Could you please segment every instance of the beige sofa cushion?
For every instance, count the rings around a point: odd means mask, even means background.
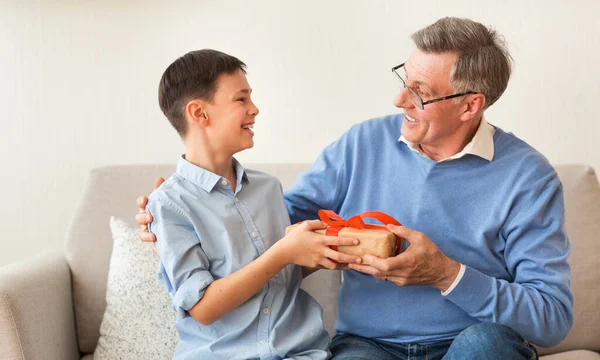
[[[600,360],[600,354],[587,350],[575,350],[571,351],[568,351],[556,354],[542,356],[540,360]]]
[[[566,227],[573,251],[569,259],[572,269],[572,289],[574,296],[574,326],[567,338],[559,345],[550,349],[539,349],[541,354],[577,349],[584,349],[600,351],[600,339],[598,335],[600,331],[600,269],[598,257],[600,256],[600,185],[593,169],[588,166],[578,165],[556,166],[556,169],[564,187],[566,214]]]

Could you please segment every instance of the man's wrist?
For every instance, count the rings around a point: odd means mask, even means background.
[[[453,284],[459,275],[461,268],[461,263],[457,262],[458,261],[451,260],[450,265],[445,267],[445,274],[439,283],[434,286],[445,294]]]
[[[458,274],[449,288],[444,291],[441,291],[442,296],[448,296],[458,285],[461,282],[466,270],[466,266],[464,264],[460,263],[459,273]]]

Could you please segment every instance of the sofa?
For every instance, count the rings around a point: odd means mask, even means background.
[[[155,179],[159,176],[167,177],[174,172],[175,165],[103,166],[92,171],[66,236],[64,251],[52,251],[0,268],[0,359],[91,360],[99,338],[99,330],[106,303],[105,299],[108,270],[112,247],[112,239],[108,224],[110,216],[116,216],[135,224],[134,216],[137,212],[135,201],[137,196],[150,193]],[[598,258],[600,251],[600,187],[593,168],[583,165],[563,165],[556,168],[565,190],[566,212],[566,226],[572,245],[570,261],[572,268],[572,288],[575,299],[574,309],[575,319],[572,331],[562,343],[552,348],[538,348],[544,360],[583,359],[600,359],[600,268]],[[319,271],[304,280],[303,287],[317,299],[324,309],[323,320],[331,335],[335,321],[337,288],[342,278],[339,271]],[[247,166],[278,176],[284,187],[289,186],[297,175],[308,168],[309,164],[251,164]]]

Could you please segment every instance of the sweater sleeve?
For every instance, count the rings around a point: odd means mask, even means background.
[[[329,209],[338,212],[343,202],[343,196],[346,192],[347,184],[344,173],[345,165],[345,157],[347,153],[348,132],[339,139],[325,148],[308,171],[300,175],[289,189],[284,192],[284,198],[290,218],[292,224],[302,221],[314,219],[318,218],[317,212],[321,209]]]
[[[573,296],[570,289],[571,271],[567,259],[571,249],[564,226],[565,217],[562,185],[554,171],[539,181],[529,189],[530,196],[526,196],[527,201],[520,201],[525,205],[515,204],[500,234],[506,242],[504,257],[507,269],[513,277],[512,281],[491,277],[467,265],[462,280],[446,298],[480,321],[498,323],[509,326],[531,342],[544,347],[556,345],[566,337],[573,324]]]

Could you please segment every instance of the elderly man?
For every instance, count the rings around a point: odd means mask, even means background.
[[[336,333],[330,346],[334,359],[527,359],[538,358],[532,343],[544,346],[556,345],[568,334],[573,322],[569,266],[567,262],[570,246],[564,227],[564,210],[562,186],[552,166],[540,153],[515,136],[488,123],[484,117],[485,110],[500,98],[508,83],[511,70],[510,54],[496,32],[468,19],[444,18],[412,35],[416,48],[405,62],[392,68],[402,86],[393,103],[404,113],[370,120],[354,126],[322,152],[310,170],[299,177],[284,196],[292,223],[316,218],[318,209],[332,209],[346,218],[371,209],[386,212],[405,225],[387,227],[410,244],[402,254],[386,259],[371,257],[368,265],[350,265],[340,289]],[[152,218],[141,213],[137,222],[145,226]],[[153,240],[152,234],[142,233],[142,240]],[[139,205],[143,209],[146,201],[143,197]]]

